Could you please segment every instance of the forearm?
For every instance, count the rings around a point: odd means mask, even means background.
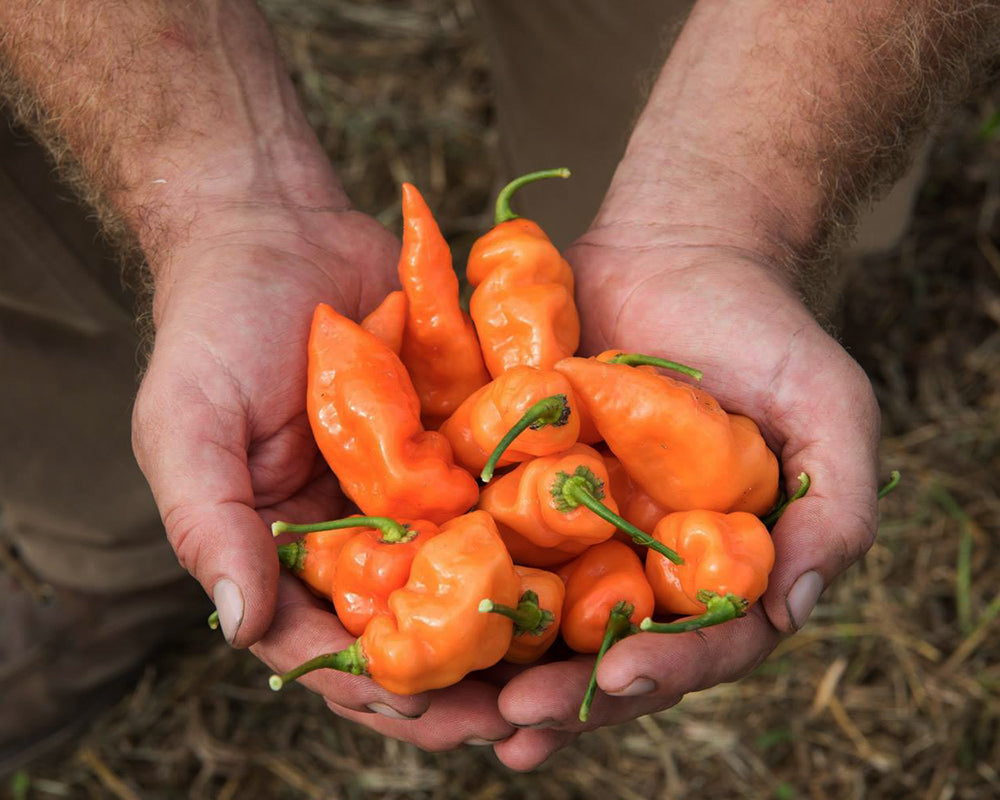
[[[864,3],[786,0],[700,0],[660,75],[636,128],[596,226],[636,223],[661,227],[666,237],[679,226],[715,242],[752,250],[774,263],[811,263],[849,224],[856,208],[902,172],[919,137],[943,106],[958,97],[970,70],[974,72],[997,40],[1000,14],[997,3],[972,3],[961,0],[872,0]]]
[[[215,209],[240,204],[345,207],[346,200],[303,115],[264,20],[251,0],[208,0],[192,3],[158,0],[6,0],[0,6],[0,85],[17,114],[45,140],[61,162],[71,168],[88,199],[101,209],[105,217],[119,219],[156,267],[168,259],[160,256],[196,233]]]

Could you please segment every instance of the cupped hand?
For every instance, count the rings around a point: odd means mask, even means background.
[[[396,286],[397,240],[375,221],[355,212],[247,205],[200,217],[195,233],[159,267],[154,305],[157,339],[134,407],[133,432],[135,454],[150,484],[177,557],[214,599],[226,639],[239,648],[254,645],[254,652],[277,671],[285,671],[307,658],[348,645],[352,640],[338,621],[292,578],[279,582],[279,566],[268,524],[278,518],[304,523],[339,516],[345,509],[334,476],[316,450],[305,411],[306,349],[312,311],[323,301],[357,320]],[[324,670],[303,681],[323,695],[332,709],[372,725],[404,725],[395,734],[429,748],[454,747],[469,739],[498,740],[513,729],[498,714],[496,688],[474,683],[446,692],[399,698],[366,679]]]
[[[618,225],[593,229],[566,253],[578,278],[577,299],[583,326],[582,351],[593,353],[610,348],[657,355],[703,369],[702,386],[728,410],[754,418],[781,463],[786,489],[793,492],[803,471],[813,480],[807,496],[791,505],[773,531],[776,560],[766,594],[746,617],[701,632],[672,635],[645,633],[629,637],[612,648],[598,670],[599,693],[587,724],[579,723],[577,713],[593,663],[592,657],[543,665],[519,674],[501,691],[500,711],[511,724],[527,728],[495,748],[500,758],[513,767],[533,766],[548,756],[559,743],[540,753],[535,735],[539,728],[569,734],[631,719],[672,706],[686,693],[737,679],[755,668],[784,636],[804,625],[821,593],[831,580],[868,550],[876,530],[876,452],[880,413],[865,373],[811,316],[782,272],[751,252],[711,244],[700,232],[696,241],[682,228]]]

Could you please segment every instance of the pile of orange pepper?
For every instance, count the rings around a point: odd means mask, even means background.
[[[567,170],[547,170],[516,179],[499,194],[494,227],[474,244],[465,271],[473,290],[468,314],[463,310],[449,248],[417,188],[403,185],[404,235],[398,270],[402,291],[393,292],[359,326],[322,302],[315,309],[309,342],[307,410],[316,443],[359,515],[336,521],[305,524],[274,523],[274,535],[295,536],[277,547],[280,561],[327,601],[357,642],[341,652],[322,654],[270,682],[275,689],[313,669],[330,668],[369,676],[391,692],[409,694],[450,685],[503,659],[522,665],[541,659],[559,638],[573,652],[602,654],[624,637],[642,630],[677,634],[740,617],[764,593],[775,556],[769,530],[785,507],[809,487],[806,476],[794,497],[780,501],[779,466],[752,419],[729,413],[697,386],[698,370],[658,358],[612,351],[590,358],[578,356],[579,328],[572,269],[538,225],[513,213],[510,196],[528,182],[569,175]],[[597,686],[593,678],[580,711],[585,720]]]

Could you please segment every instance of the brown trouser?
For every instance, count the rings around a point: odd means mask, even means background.
[[[52,178],[37,148],[14,137],[3,124],[0,134],[0,381],[0,535],[13,542],[32,572],[55,584],[109,593],[165,583],[179,575],[149,492],[131,454],[129,428],[137,371],[137,342],[130,315],[130,297],[119,287],[114,264],[97,246],[96,230]],[[544,3],[477,1],[494,62],[504,178],[543,167],[570,165],[575,173],[571,182],[546,182],[526,189],[518,201],[521,212],[542,219],[558,244],[565,245],[585,229],[596,210],[625,145],[632,123],[678,28],[692,4],[683,0],[631,0],[625,4],[592,0],[548,0]],[[863,225],[860,242],[867,249],[882,249],[897,238],[906,221],[918,175],[916,171]]]

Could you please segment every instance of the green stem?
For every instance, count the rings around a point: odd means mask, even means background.
[[[356,675],[363,675],[367,674],[368,663],[361,649],[360,640],[356,640],[352,645],[338,652],[320,655],[303,663],[282,675],[272,674],[269,679],[269,686],[274,691],[278,691],[285,685],[310,672],[320,669],[333,669],[350,673]]]
[[[578,715],[580,722],[587,721],[597,688],[597,671],[602,660],[607,651],[618,641],[633,632],[630,618],[634,611],[634,606],[626,601],[619,601],[610,611],[608,620],[600,648],[596,656],[594,665]]]
[[[566,395],[559,394],[544,398],[533,404],[510,430],[504,435],[491,454],[480,475],[482,481],[487,484],[491,479],[496,466],[503,454],[518,436],[528,428],[536,430],[546,426],[560,427],[566,424],[571,412]]]
[[[514,623],[514,636],[518,636],[526,633],[535,636],[541,635],[554,621],[554,615],[551,611],[540,608],[538,594],[531,590],[527,590],[520,596],[517,608],[495,603],[489,599],[482,600],[478,607],[479,613],[495,613],[510,618]]]
[[[900,482],[901,478],[901,474],[899,470],[892,470],[890,473],[890,480],[882,487],[878,491],[877,495],[878,499],[881,499],[896,489]]]
[[[701,381],[703,375],[702,371],[686,365],[656,357],[643,354],[621,352],[609,359],[608,363],[618,363],[633,366],[649,365],[664,369],[675,371],[687,375],[697,381]]]
[[[307,550],[303,539],[297,541],[288,544],[278,545],[277,551],[280,564],[296,573],[300,573],[304,567]]]
[[[209,616],[207,620],[208,627],[212,630],[218,630],[220,626],[219,613],[217,610],[212,612]]]
[[[603,484],[592,471],[581,465],[570,475],[562,470],[557,474],[557,478],[551,489],[551,494],[555,498],[557,507],[561,511],[568,511],[582,505],[598,516],[629,535],[637,544],[650,548],[676,564],[683,564],[684,560],[679,554],[610,510],[600,500],[604,497]]]
[[[789,497],[776,508],[763,518],[762,521],[769,530],[774,526],[787,509],[791,503],[805,496],[811,484],[811,480],[808,474],[804,472],[798,475],[800,485],[793,495]]]
[[[748,604],[746,600],[730,593],[723,597],[713,592],[703,590],[698,593],[698,599],[706,605],[706,612],[690,619],[672,623],[657,623],[647,617],[639,625],[641,631],[657,633],[683,633],[720,624],[745,615]]]
[[[401,543],[411,540],[416,534],[405,525],[393,519],[384,517],[370,517],[361,516],[309,524],[296,524],[280,521],[273,522],[271,527],[272,533],[275,537],[285,533],[296,533],[300,534],[356,527],[373,528],[381,531],[380,541],[387,543]]]
[[[517,214],[513,212],[510,206],[510,201],[513,194],[523,186],[537,181],[553,177],[564,178],[570,177],[570,169],[562,168],[533,172],[514,179],[502,189],[498,195],[495,208],[495,225],[499,225],[505,222],[518,218]]]

